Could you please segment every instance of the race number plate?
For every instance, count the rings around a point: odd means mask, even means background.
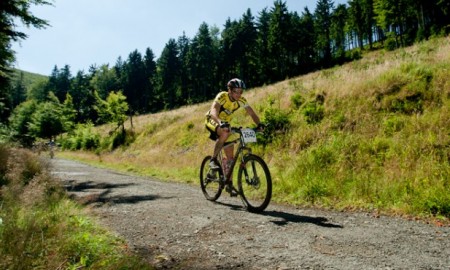
[[[257,139],[255,131],[251,129],[242,129],[241,131],[243,139],[245,143],[253,143],[257,142]]]

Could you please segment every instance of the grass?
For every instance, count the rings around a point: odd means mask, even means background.
[[[297,205],[322,207],[334,209],[354,209],[420,217],[436,217],[447,221],[450,217],[450,93],[450,37],[426,41],[411,47],[389,52],[382,50],[368,53],[360,60],[342,66],[316,72],[274,84],[246,91],[245,96],[263,119],[278,127],[268,145],[256,145],[253,150],[266,160],[273,175],[273,201]],[[82,152],[66,152],[61,155],[106,167],[170,180],[198,184],[198,168],[203,157],[211,153],[213,146],[204,127],[204,115],[210,106],[209,102],[171,111],[139,116],[133,119],[135,139],[128,147],[120,147],[112,151]],[[250,118],[239,112],[235,122],[242,126],[251,124]],[[105,138],[110,127],[104,126],[95,129]]]
[[[59,182],[52,178],[46,164],[31,153],[25,150],[10,148],[0,144],[0,265],[0,269],[153,269],[150,265],[133,255],[128,249],[125,242],[102,228],[91,218],[86,210],[67,198],[64,191]]]

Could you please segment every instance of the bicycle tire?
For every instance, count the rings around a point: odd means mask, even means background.
[[[248,211],[257,213],[264,211],[270,202],[272,194],[272,182],[270,172],[267,165],[263,159],[258,156],[251,154],[244,156],[243,162],[239,168],[238,175],[238,188],[242,199]]]
[[[212,201],[216,201],[220,196],[224,187],[224,186],[221,180],[219,180],[223,178],[223,173],[221,168],[218,170],[212,171],[209,167],[209,163],[212,156],[206,156],[203,160],[200,169],[200,183],[202,191],[206,199]],[[220,163],[219,166],[220,168]]]

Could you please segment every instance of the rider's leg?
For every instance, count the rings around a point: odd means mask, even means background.
[[[217,160],[217,157],[221,150],[224,144],[230,135],[229,129],[225,128],[225,129],[218,127],[217,128],[218,139],[216,141],[213,154],[212,159],[214,162]],[[228,154],[226,154],[227,156],[228,158]]]

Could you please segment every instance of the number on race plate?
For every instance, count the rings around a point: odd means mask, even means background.
[[[254,130],[250,129],[242,129],[241,132],[245,143],[252,143],[257,142],[256,134]]]

